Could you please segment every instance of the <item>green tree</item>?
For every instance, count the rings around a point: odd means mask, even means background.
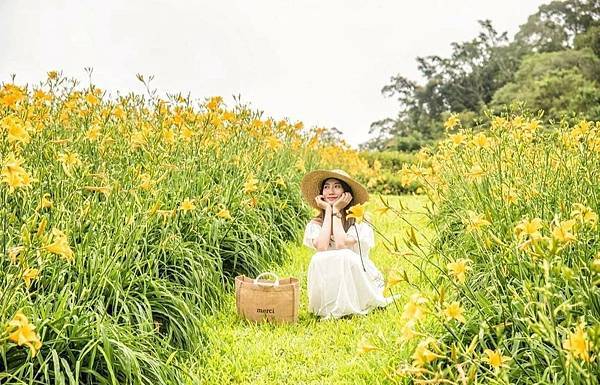
[[[585,32],[600,23],[600,0],[590,0],[586,1],[574,0],[567,1],[555,1],[540,6],[535,14],[530,15],[526,23],[520,26],[519,32],[515,36],[515,43],[523,49],[532,52],[553,52],[572,48],[576,36]]]
[[[578,49],[588,48],[592,50],[597,57],[600,57],[600,26],[594,26],[587,31],[583,33],[576,36],[575,41],[575,48]]]
[[[557,119],[568,113],[575,113],[585,118],[595,120],[600,118],[600,59],[588,48],[581,50],[569,50],[534,54],[526,56],[515,76],[515,80],[507,84],[495,93],[492,104],[496,108],[516,101],[523,101],[531,108],[544,110],[548,118]]]
[[[447,59],[436,55],[417,58],[419,72],[428,80],[423,86],[400,75],[393,76],[389,84],[383,87],[382,92],[386,97],[395,97],[399,103],[400,110],[396,118],[388,118],[372,123],[370,133],[378,136],[367,145],[371,148],[401,149],[402,146],[407,145],[405,141],[391,138],[412,137],[411,141],[427,141],[438,137],[442,131],[442,118],[447,111],[462,112],[477,112],[491,101],[495,91],[506,83],[511,80],[519,64],[518,52],[510,45],[506,32],[498,34],[489,20],[479,22],[483,29],[478,36],[470,41],[459,43],[452,43],[453,52]]]

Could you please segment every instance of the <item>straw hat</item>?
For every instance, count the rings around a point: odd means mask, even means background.
[[[304,198],[312,207],[317,208],[318,207],[314,198],[321,193],[320,189],[322,184],[326,179],[333,178],[341,180],[347,183],[351,187],[353,197],[352,204],[361,204],[369,200],[369,195],[365,187],[348,175],[345,171],[338,169],[332,170],[317,170],[310,172],[304,176],[301,182],[301,191]]]

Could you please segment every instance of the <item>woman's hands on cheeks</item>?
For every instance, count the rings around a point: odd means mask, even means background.
[[[344,209],[351,201],[353,197],[352,197],[351,193],[348,192],[344,192],[333,204],[333,209],[338,210],[338,211]]]
[[[326,209],[331,206],[327,203],[324,199],[323,195],[317,195],[315,198],[315,200],[317,204],[318,207],[324,210],[328,210]]]

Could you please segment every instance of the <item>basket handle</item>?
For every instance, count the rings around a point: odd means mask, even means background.
[[[272,286],[276,287],[279,286],[279,279],[278,275],[272,272],[264,272],[260,274],[253,280],[254,285],[265,286]],[[275,278],[274,282],[272,283],[267,283],[257,281],[261,278],[261,277],[269,275]]]

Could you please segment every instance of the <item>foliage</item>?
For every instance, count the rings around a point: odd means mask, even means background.
[[[198,103],[178,94],[162,100],[149,90],[149,96],[133,94],[111,98],[93,84],[84,89],[52,70],[44,83],[28,89],[11,83],[0,86],[0,219],[2,223],[0,273],[0,383],[152,384],[157,383],[183,383],[190,373],[171,363],[194,355],[204,344],[203,324],[205,316],[221,306],[233,276],[241,273],[251,275],[287,258],[285,242],[294,239],[310,213],[301,199],[297,184],[305,170],[320,166],[322,150],[325,158],[330,147],[320,143],[319,130],[305,131],[301,122],[275,121],[241,105],[228,109],[217,96]],[[348,150],[340,156],[354,157]]]
[[[526,115],[493,116],[479,131],[465,128],[457,129],[433,149],[430,166],[415,170],[433,204],[430,215],[437,237],[424,243],[408,233],[406,239],[415,260],[419,260],[439,272],[405,305],[403,314],[409,323],[404,335],[416,344],[412,358],[399,367],[398,373],[416,383],[440,382],[514,384],[537,383],[568,383],[597,384],[600,377],[600,256],[599,229],[600,191],[595,173],[600,167],[600,123],[583,120],[575,123],[564,121],[554,126],[546,126],[534,117]],[[424,314],[436,319],[435,324],[426,327],[422,324]]]
[[[576,61],[584,57],[584,67],[589,64],[597,66],[597,60],[592,59],[584,48],[589,48],[598,59],[598,29],[600,25],[600,5],[597,0],[567,0],[541,5],[536,13],[531,15],[512,40],[504,33],[497,33],[489,20],[479,22],[482,30],[476,38],[462,43],[452,43],[452,54],[446,58],[435,55],[417,58],[418,68],[426,82],[420,84],[399,74],[392,77],[389,84],[383,87],[382,92],[386,97],[395,97],[399,104],[397,117],[382,119],[371,124],[371,133],[376,136],[362,146],[366,149],[393,149],[406,150],[419,142],[436,140],[443,135],[443,125],[449,115],[460,114],[463,122],[476,124],[484,118],[485,111],[493,104],[497,108],[501,103],[527,102],[528,107],[535,110],[544,109],[548,115],[543,119],[556,119],[563,115],[583,113],[584,118],[597,119],[598,81],[596,76],[591,77]],[[533,71],[533,62],[537,68],[545,70],[543,75]],[[555,52],[556,56],[535,54]]]
[[[566,110],[585,119],[600,119],[600,60],[589,48],[580,51],[572,50],[535,54],[525,57],[515,76],[515,80],[507,84],[496,92],[492,104],[499,109],[504,105],[511,104],[515,99],[524,102],[529,106],[544,110],[548,119],[559,120]]]

